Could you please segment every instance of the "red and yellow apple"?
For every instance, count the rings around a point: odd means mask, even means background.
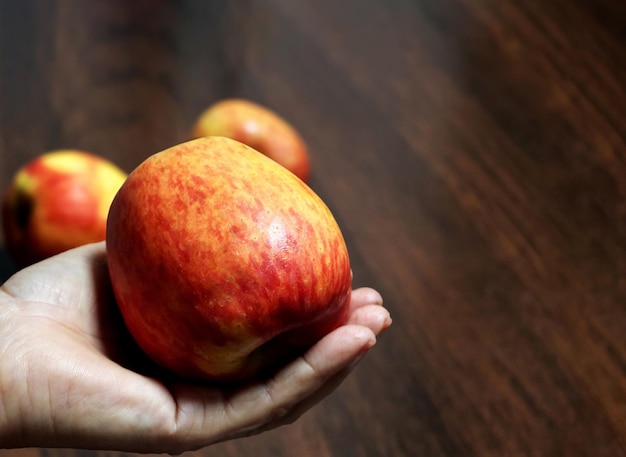
[[[209,136],[223,136],[239,141],[255,149],[285,167],[307,183],[309,177],[310,163],[307,146],[296,130],[288,122],[273,111],[260,105],[244,99],[226,99],[212,105],[200,115],[193,129],[192,138],[199,138]]]
[[[23,267],[74,247],[105,239],[108,210],[116,193],[126,178],[126,173],[104,158],[86,152],[74,150],[55,150],[42,155],[30,162],[17,172],[4,195],[2,209],[4,234],[7,251],[18,267]]]
[[[183,143],[149,157],[131,173],[112,203],[107,228],[107,255],[112,286],[127,327],[141,348],[156,362],[185,378],[221,381],[242,381],[261,376],[289,357],[313,344],[346,320],[351,292],[351,273],[348,253],[341,231],[327,206],[308,186],[283,167],[242,143],[222,137],[209,137]]]

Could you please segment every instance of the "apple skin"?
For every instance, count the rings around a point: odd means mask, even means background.
[[[69,249],[105,239],[108,210],[114,197],[126,178],[126,173],[106,159],[84,151],[67,149],[51,151],[36,158],[17,172],[4,195],[2,204],[3,226],[6,248],[16,265],[21,268]]]
[[[257,150],[288,169],[305,182],[309,182],[310,164],[307,146],[299,134],[287,121],[271,110],[258,104],[242,99],[225,99],[212,105],[200,115],[193,129],[192,138],[199,138],[209,136],[222,136],[237,140]]]
[[[149,157],[132,172],[112,203],[107,228],[107,255],[112,286],[123,317],[130,332],[139,345],[154,361],[186,379],[237,382],[261,377],[286,360],[303,350],[346,321],[351,292],[351,274],[349,257],[341,231],[327,206],[306,184],[275,162],[242,143],[223,137],[208,137],[181,144]]]

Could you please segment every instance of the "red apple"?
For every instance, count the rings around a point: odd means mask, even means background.
[[[193,129],[192,138],[199,138],[209,136],[223,136],[237,140],[257,150],[288,169],[304,181],[308,180],[310,166],[308,152],[305,142],[298,133],[289,123],[274,112],[267,108],[247,100],[239,99],[227,99],[211,105],[198,119]]]
[[[186,378],[225,381],[240,381],[261,376],[289,357],[314,343],[346,320],[351,290],[351,275],[349,257],[340,229],[326,205],[306,184],[278,164],[244,144],[222,137],[209,137],[180,144],[150,157],[131,173],[112,204],[107,228],[107,253],[112,286],[122,314],[131,333],[140,346],[154,361]]]
[[[126,178],[126,173],[105,159],[86,152],[74,150],[57,150],[42,155],[26,165],[16,173],[4,196],[2,212],[6,248],[18,267],[22,267],[83,244],[104,240],[106,232],[106,223],[109,207],[116,193]]]

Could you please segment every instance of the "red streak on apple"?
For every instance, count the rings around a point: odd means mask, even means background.
[[[98,219],[98,199],[94,196],[95,189],[90,189],[85,185],[76,185],[77,179],[69,172],[52,172],[44,161],[34,161],[25,167],[25,172],[32,176],[40,176],[38,186],[46,191],[42,196],[46,203],[39,205],[37,209],[41,212],[41,218],[53,222],[65,232],[62,236],[67,236],[67,227],[71,226],[71,230],[81,231],[85,228],[95,225]],[[88,176],[93,176],[94,170],[97,165],[93,163],[86,163],[83,173],[85,184]],[[63,199],[55,199],[54,195],[64,195]],[[102,226],[101,232],[104,240],[105,226]]]
[[[345,321],[351,290],[350,263],[345,243],[335,219],[325,204],[306,184],[282,167],[251,148],[228,138],[210,137],[182,144],[152,156],[132,172],[113,202],[109,216],[107,243],[111,279],[119,306],[130,331],[146,353],[159,363],[185,377],[218,380],[241,380],[257,376],[312,344]]]

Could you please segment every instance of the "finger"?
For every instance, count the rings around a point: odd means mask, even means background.
[[[13,297],[29,299],[58,304],[65,304],[70,299],[76,299],[75,290],[90,290],[89,287],[81,287],[81,285],[94,282],[92,269],[95,263],[99,265],[99,261],[105,257],[105,246],[103,242],[82,246],[59,254],[29,266],[17,272],[2,285],[2,289]],[[54,281],[46,280],[53,277]]]
[[[351,296],[351,310],[362,306],[369,305],[383,305],[383,299],[379,292],[374,289],[367,287],[364,287],[353,290]]]
[[[332,332],[321,340],[306,353],[288,365],[267,382],[253,384],[235,393],[228,398],[222,398],[216,391],[186,386],[181,386],[173,391],[178,405],[178,424],[177,428],[188,444],[192,440],[200,447],[219,441],[235,438],[244,434],[249,435],[281,424],[281,419],[287,416],[293,408],[320,392],[326,395],[333,389],[323,389],[331,381],[330,387],[335,387],[336,383],[332,384],[333,377],[350,368],[376,341],[375,334],[367,327],[346,325]],[[216,408],[221,408],[221,414],[215,414]],[[315,397],[316,402],[322,398]]]
[[[357,362],[354,362],[344,369],[331,376],[320,388],[311,395],[305,398],[300,402],[292,406],[284,415],[264,424],[259,427],[240,432],[234,438],[248,437],[269,431],[282,426],[291,424],[298,420],[302,415],[324,399],[334,391],[345,379],[352,371]],[[362,357],[359,357],[355,360],[359,361]]]
[[[382,307],[383,299],[379,292],[369,287],[362,287],[352,291],[350,308],[350,312],[347,323],[349,324],[365,326],[369,328],[377,335],[388,328],[392,322],[389,311]]]
[[[388,310],[378,305],[368,304],[370,305],[364,305],[352,310],[348,318],[347,324],[353,325],[357,325],[369,328],[376,336],[391,326],[392,320]]]
[[[328,335],[301,357],[289,365],[267,382],[257,385],[255,389],[240,396],[236,396],[231,399],[230,404],[233,412],[247,411],[246,406],[258,405],[259,395],[263,397],[266,410],[258,416],[256,421],[251,421],[250,425],[256,428],[260,425],[280,419],[288,413],[293,406],[300,403],[317,392],[336,374],[351,366],[369,349],[376,343],[375,336],[368,328],[356,326],[345,326]],[[253,403],[247,403],[250,399],[254,399]]]

